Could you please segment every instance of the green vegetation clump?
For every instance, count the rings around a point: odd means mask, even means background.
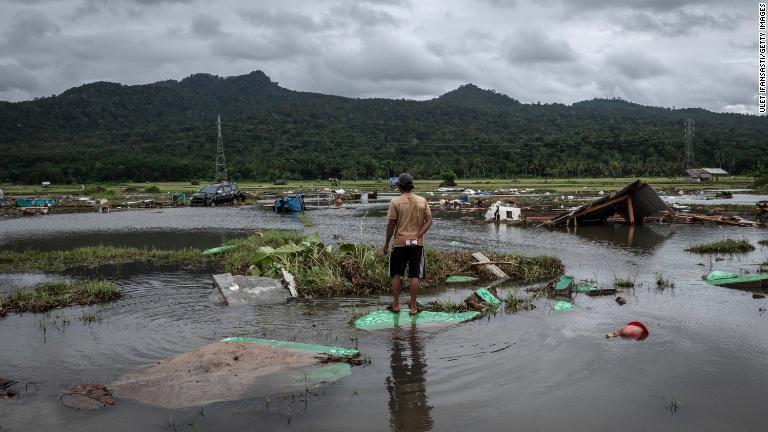
[[[466,312],[472,310],[467,304],[462,302],[458,303],[454,302],[449,299],[446,300],[429,302],[424,305],[424,309],[429,311],[438,312],[449,312],[447,313]]]
[[[660,273],[656,273],[656,286],[658,290],[663,291],[666,289],[674,289],[675,287],[675,283],[667,279]]]
[[[740,240],[727,239],[710,243],[693,245],[686,249],[686,251],[697,253],[734,253],[749,252],[755,250],[754,246],[746,240]]]
[[[523,298],[517,297],[517,293],[516,290],[509,293],[504,301],[505,307],[505,311],[508,313],[513,313],[518,312],[522,310],[531,310],[535,309],[535,305],[534,305],[532,300],[528,298]]]
[[[757,243],[763,246],[768,246],[768,239],[764,240],[757,241],[759,242]]]
[[[0,299],[0,308],[18,312],[44,312],[52,309],[75,304],[86,305],[107,302],[121,297],[121,293],[111,282],[102,280],[76,281],[59,281],[43,283],[30,288],[18,290]]]
[[[158,186],[154,185],[144,188],[143,192],[146,193],[160,193],[160,190]]]
[[[629,279],[619,278],[618,277],[614,279],[613,283],[614,287],[625,288],[631,288],[635,286],[635,285],[634,281]]]
[[[61,272],[73,267],[83,267],[94,268],[109,264],[125,264],[135,262],[146,262],[158,265],[182,265],[189,266],[211,264],[211,259],[201,255],[199,250],[189,248],[177,250],[168,250],[146,249],[106,246],[94,246],[66,250],[50,251],[28,250],[22,251],[0,250],[0,272],[23,272],[38,271]]]
[[[300,295],[307,297],[348,295],[369,295],[389,292],[388,258],[380,249],[368,244],[343,244],[333,247],[324,245],[316,234],[309,236],[297,231],[267,231],[228,242],[233,248],[223,253],[224,267],[226,271],[237,274],[249,274],[280,278],[282,267],[295,277]],[[558,276],[565,270],[560,259],[545,256],[529,257],[518,255],[488,253],[492,261],[509,263],[498,265],[512,276],[515,282],[526,283]],[[475,261],[469,252],[445,251],[430,248],[425,250],[425,264],[427,276],[421,284],[427,288],[442,285],[447,276],[452,274],[467,273],[480,278],[484,277],[476,266],[469,266]]]

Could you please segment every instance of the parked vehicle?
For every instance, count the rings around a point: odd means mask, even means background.
[[[230,203],[237,204],[245,200],[245,196],[236,184],[226,183],[222,183],[218,184],[212,184],[204,187],[198,192],[191,195],[191,206],[214,206],[226,203]]]

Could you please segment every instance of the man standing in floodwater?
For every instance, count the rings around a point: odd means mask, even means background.
[[[390,241],[394,234],[394,246],[391,252],[389,263],[389,269],[393,299],[393,303],[388,309],[399,314],[400,308],[399,296],[402,284],[401,278],[405,276],[405,270],[407,265],[410,282],[410,292],[409,313],[414,316],[418,311],[416,300],[420,282],[424,277],[424,236],[432,224],[432,215],[426,199],[413,193],[413,177],[407,173],[402,173],[397,179],[397,188],[401,195],[391,200],[387,213],[388,223],[384,248],[384,254],[390,253]]]

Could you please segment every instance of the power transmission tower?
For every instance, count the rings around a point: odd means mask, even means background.
[[[221,128],[221,124],[220,115],[217,115],[217,150],[215,168],[215,178],[214,183],[228,182],[228,177],[226,165],[226,160],[224,152],[224,146]]]
[[[686,119],[685,124],[685,145],[684,166],[684,170],[686,170],[694,168],[694,158],[693,143],[692,143],[694,132],[694,122],[690,119]]]

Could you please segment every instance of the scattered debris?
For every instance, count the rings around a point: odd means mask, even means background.
[[[228,338],[160,362],[150,367],[131,372],[121,377],[111,386],[116,397],[133,399],[148,404],[173,409],[195,406],[218,401],[242,399],[248,395],[282,393],[292,388],[296,390],[335,380],[351,373],[348,359],[359,358],[359,351],[352,349],[274,340],[247,338]]]
[[[478,261],[478,263],[480,268],[484,270],[493,274],[496,278],[501,279],[509,279],[509,276],[493,263],[492,264],[490,259],[480,252],[476,252],[471,255]]]
[[[754,293],[752,293],[752,298],[755,299],[762,299],[766,297],[764,294]]]
[[[720,271],[713,271],[701,278],[706,282],[711,285],[723,287],[739,289],[749,291],[755,291],[753,290],[768,292],[768,275],[760,275],[742,276],[732,273]]]
[[[626,299],[620,296],[619,296],[615,298],[616,303],[622,306],[627,303]]]
[[[288,293],[283,285],[279,280],[270,278],[262,277],[233,275],[229,273],[218,274],[213,276],[214,284],[228,306],[229,305],[264,304],[284,302]]]
[[[468,297],[463,302],[472,310],[482,311],[499,306],[502,302],[499,297],[495,287],[490,288],[480,288],[476,290]]]
[[[96,384],[85,384],[72,388],[66,389],[68,393],[63,394],[60,398],[63,405],[69,408],[79,410],[87,410],[85,411],[95,410],[114,405],[114,398],[110,389],[102,385]]]
[[[0,377],[0,397],[12,398],[18,395],[18,391],[12,388],[15,385],[19,383],[16,381]]]
[[[617,290],[613,288],[601,288],[597,289],[597,288],[593,290],[591,290],[586,292],[587,295],[592,297],[597,296],[602,296],[615,295],[617,292]]]
[[[608,333],[605,338],[610,338],[620,336],[624,338],[628,338],[638,340],[643,340],[649,336],[649,331],[645,325],[641,322],[637,321],[632,321],[623,327],[612,333]]]
[[[575,306],[574,304],[566,301],[557,301],[553,306],[553,311],[559,312],[561,311],[565,311],[573,309]]]
[[[578,225],[588,223],[603,223],[610,217],[617,213],[623,217],[629,225],[642,224],[644,219],[668,208],[651,186],[639,179],[624,188],[600,198],[588,204],[571,209],[545,222],[544,225],[555,227],[559,226]]]
[[[445,282],[448,283],[461,283],[472,282],[477,280],[479,279],[473,276],[463,275],[451,275],[446,278]]]

